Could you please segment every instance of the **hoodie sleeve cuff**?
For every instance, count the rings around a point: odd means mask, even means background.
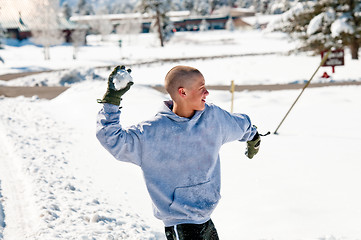
[[[114,112],[118,112],[119,110],[119,106],[112,104],[106,103],[105,102],[103,107],[105,112],[110,113]]]

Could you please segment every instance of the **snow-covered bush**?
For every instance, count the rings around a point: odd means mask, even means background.
[[[66,71],[60,78],[59,84],[62,86],[67,86],[76,83],[84,81],[88,79],[95,80],[100,80],[104,79],[94,72],[94,69],[83,69],[77,70],[79,69],[74,69],[72,70]]]

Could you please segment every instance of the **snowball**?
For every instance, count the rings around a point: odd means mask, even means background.
[[[123,70],[125,69],[120,69],[113,78],[114,87],[118,90],[122,89],[126,87],[128,83],[133,81],[132,78],[128,72],[129,71]]]

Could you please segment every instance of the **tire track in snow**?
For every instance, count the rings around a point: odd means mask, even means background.
[[[16,157],[8,144],[8,140],[4,134],[5,132],[1,122],[0,123],[0,177],[2,190],[3,208],[3,212],[0,211],[0,215],[3,214],[3,222],[2,224],[4,228],[3,233],[3,239],[28,239],[34,234],[33,223],[29,218],[32,204],[29,201],[28,192],[26,186],[24,177],[19,170]]]
[[[8,187],[3,186],[5,217],[6,226],[3,240],[13,240],[84,239],[124,239],[133,240],[144,239],[155,240],[157,233],[153,232],[141,217],[134,213],[128,205],[122,202],[115,204],[110,203],[101,191],[94,191],[91,178],[84,178],[75,174],[72,163],[82,156],[72,154],[73,144],[81,148],[88,147],[78,143],[82,131],[75,125],[68,125],[58,119],[48,112],[55,107],[46,102],[38,99],[20,98],[14,99],[0,98],[0,146],[2,146],[0,164],[0,179],[6,180]],[[12,168],[11,172],[8,168]]]

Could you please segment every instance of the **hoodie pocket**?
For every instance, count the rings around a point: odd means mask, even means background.
[[[195,220],[209,217],[217,205],[220,198],[219,189],[210,181],[209,181],[195,185],[180,187],[175,188],[173,197],[173,201],[169,207],[170,213],[174,218],[191,219]]]

